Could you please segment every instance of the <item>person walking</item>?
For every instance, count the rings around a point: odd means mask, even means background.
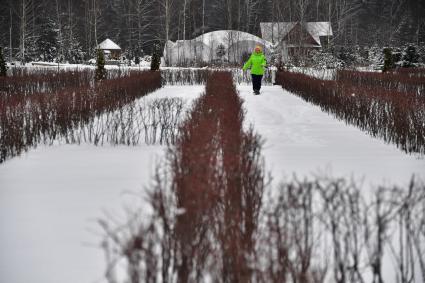
[[[251,72],[253,88],[254,94],[259,95],[260,93],[262,78],[264,74],[264,70],[266,66],[267,62],[262,50],[261,46],[256,46],[253,53],[251,55],[247,62],[245,63],[243,67],[243,71],[250,69]]]

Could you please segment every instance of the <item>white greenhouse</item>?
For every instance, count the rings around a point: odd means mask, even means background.
[[[178,40],[175,42],[169,41],[165,44],[164,51],[164,57],[165,63],[169,66],[185,66],[204,63],[213,63],[217,62],[239,64],[250,55],[256,45],[261,45],[267,58],[270,56],[272,48],[271,43],[257,36],[244,32],[232,30],[222,30],[220,31],[215,31],[203,34],[191,40]]]

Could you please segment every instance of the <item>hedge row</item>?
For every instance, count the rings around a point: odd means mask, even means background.
[[[368,74],[361,78],[351,81],[352,74],[348,71],[336,81],[327,81],[314,78],[302,74],[283,71],[277,74],[276,82],[286,89],[308,101],[321,107],[321,109],[334,115],[338,118],[358,127],[375,137],[381,138],[390,143],[394,143],[405,152],[425,154],[425,96],[414,92],[392,90],[382,85],[378,77],[374,77]],[[372,89],[370,84],[375,85]]]
[[[41,142],[50,143],[57,138],[66,136],[70,130],[77,128],[91,121],[98,115],[118,109],[140,97],[161,87],[161,77],[159,72],[134,72],[125,77],[105,81],[93,87],[86,85],[79,87],[67,87],[51,92],[36,93],[26,97],[18,94],[0,98],[0,163],[10,157],[16,156]]]
[[[425,77],[420,69],[413,71],[404,71],[380,73],[376,72],[363,72],[347,70],[338,70],[336,78],[340,84],[354,84],[362,87],[366,87],[372,89],[382,89],[393,92],[394,91],[416,95],[425,96]]]

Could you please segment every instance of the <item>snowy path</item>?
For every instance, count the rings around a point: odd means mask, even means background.
[[[141,145],[136,147],[116,146],[97,147],[90,145],[64,145],[49,147],[40,146],[19,157],[14,158],[0,165],[0,282],[17,283],[49,283],[102,282],[105,265],[104,257],[99,245],[101,237],[93,232],[98,227],[95,222],[96,218],[104,216],[102,209],[111,212],[115,216],[122,211],[123,203],[129,205],[134,204],[134,194],[129,193],[139,192],[149,184],[156,162],[160,160],[165,150],[165,146],[151,146]],[[204,90],[204,86],[185,87],[177,86],[165,87],[142,99],[173,97],[182,97],[189,100],[196,98]]]
[[[364,187],[375,186],[379,184],[407,184],[413,173],[425,179],[425,159],[407,155],[393,146],[373,138],[353,126],[346,126],[344,122],[336,120],[331,116],[321,111],[319,107],[310,104],[284,90],[279,86],[264,86],[260,96],[254,96],[250,86],[242,85],[238,87],[241,96],[245,101],[245,107],[247,111],[246,123],[251,123],[266,141],[263,152],[266,162],[266,168],[272,172],[274,186],[285,177],[291,177],[294,172],[300,177],[324,172],[335,177],[353,177],[357,179],[364,179]]]

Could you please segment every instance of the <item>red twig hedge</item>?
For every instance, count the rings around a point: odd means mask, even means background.
[[[148,93],[161,87],[161,77],[159,72],[134,72],[125,77],[105,81],[93,87],[86,85],[79,87],[61,87],[58,91],[55,86],[50,88],[53,92],[34,93],[28,96],[21,93],[0,96],[0,162],[3,162],[6,158],[14,156],[41,142],[52,142],[57,138],[66,136],[71,129],[79,127],[92,120],[95,116],[121,107]]]
[[[93,71],[87,70],[82,70],[77,72],[66,71],[56,72],[48,71],[33,73],[23,72],[7,77],[0,77],[0,97],[2,98],[6,96],[26,96],[39,93],[48,93],[55,92],[71,88],[76,88],[90,85],[93,81]]]
[[[320,106],[325,111],[332,113],[338,118],[358,127],[375,137],[382,138],[387,142],[394,143],[405,152],[425,154],[425,95],[420,91],[411,91],[418,88],[408,84],[409,78],[394,80],[394,88],[391,88],[392,81],[380,81],[381,74],[363,74],[359,77],[349,71],[340,72],[336,81],[327,81],[314,78],[302,74],[283,71],[278,73],[276,81],[286,89],[298,95],[307,101]]]
[[[394,91],[401,92],[408,94],[420,95],[425,96],[425,75],[420,71],[403,71],[382,73],[374,72],[363,72],[348,70],[337,70],[336,80],[341,84],[352,84],[372,89],[385,90],[392,92]]]
[[[179,281],[186,282],[191,272],[195,271],[197,264],[206,267],[201,257],[197,258],[192,255],[203,256],[197,250],[196,239],[200,239],[207,250],[214,250],[221,255],[220,269],[227,282],[243,282],[250,278],[250,268],[245,257],[254,253],[254,237],[264,185],[264,174],[260,156],[261,143],[259,137],[250,132],[244,132],[242,124],[244,117],[242,102],[236,90],[230,73],[216,72],[209,76],[206,85],[206,93],[195,104],[189,118],[182,126],[175,147],[171,153],[172,186],[177,200],[177,207],[185,208],[185,213],[177,217],[175,229],[178,252],[182,262],[177,271]],[[208,237],[202,237],[206,234],[211,234],[215,239],[213,243]],[[215,240],[219,244],[219,248],[215,247]]]

